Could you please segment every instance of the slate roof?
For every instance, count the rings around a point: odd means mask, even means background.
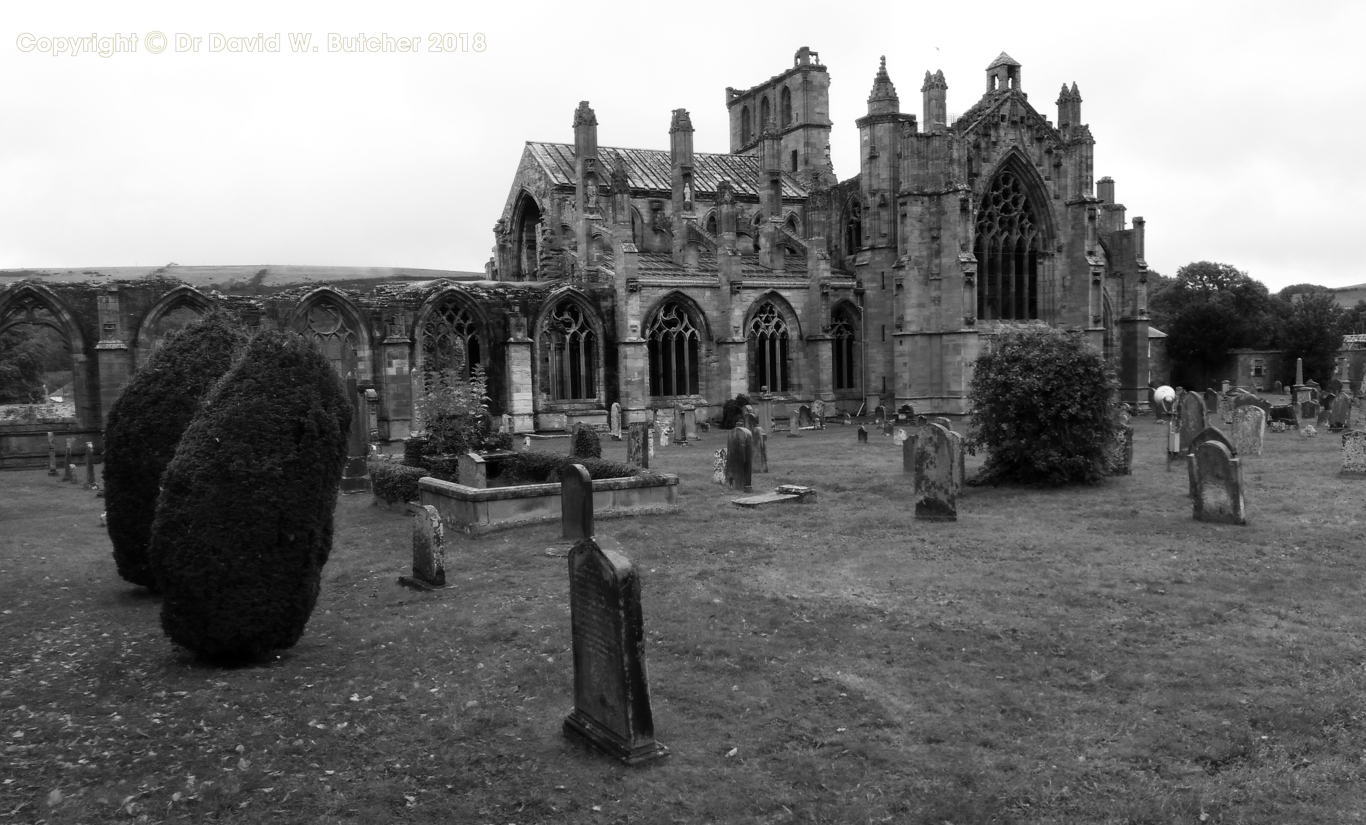
[[[606,147],[599,147],[598,156],[603,170],[599,178],[605,186],[619,156],[628,164],[628,180],[632,189],[651,190],[666,193],[672,191],[670,151]],[[694,152],[694,185],[699,195],[714,193],[720,180],[728,178],[737,194],[758,197],[755,184],[759,174],[759,160],[753,156]],[[572,143],[528,142],[526,146],[555,185],[573,185],[575,181],[575,159]],[[805,198],[808,194],[807,187],[791,174],[782,172],[782,197],[787,198]]]

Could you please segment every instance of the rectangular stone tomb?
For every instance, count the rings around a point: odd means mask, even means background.
[[[779,485],[773,492],[754,495],[732,500],[733,504],[740,507],[750,509],[758,508],[770,505],[796,503],[806,504],[816,502],[818,497],[817,493],[813,488],[794,485]]]
[[[640,580],[635,567],[613,538],[581,538],[570,551],[568,560],[574,681],[574,707],[563,723],[565,736],[576,737],[630,766],[669,755],[667,748],[655,740],[644,653],[645,637],[640,599]]]
[[[435,506],[447,528],[470,534],[479,534],[534,523],[562,521],[562,485],[558,483],[526,485],[481,489],[424,476],[419,482],[422,504]],[[596,518],[603,518],[670,511],[678,506],[678,476],[671,474],[651,474],[615,479],[593,480],[593,506]]]

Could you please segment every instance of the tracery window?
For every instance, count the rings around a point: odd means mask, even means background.
[[[655,396],[686,395],[699,393],[699,380],[700,332],[682,303],[669,300],[661,306],[646,328],[650,369],[650,395]]]
[[[322,300],[314,304],[308,311],[303,320],[303,336],[316,343],[341,379],[355,378],[357,359],[357,341],[355,333],[347,326],[342,310],[330,301]]]
[[[595,380],[597,360],[597,347],[596,336],[582,308],[572,300],[566,299],[558,303],[542,323],[540,341],[545,391],[550,400],[575,400],[596,399]]]
[[[833,388],[837,390],[854,389],[858,386],[855,364],[857,323],[847,307],[838,307],[832,318],[831,328],[833,356]]]
[[[447,297],[429,316],[422,330],[423,373],[425,380],[429,381],[449,371],[453,371],[457,379],[464,381],[469,379],[473,370],[482,364],[482,347],[475,318],[466,306],[455,299]]]
[[[751,391],[757,391],[766,386],[770,392],[786,392],[789,388],[789,373],[788,354],[789,335],[786,323],[774,304],[770,301],[765,301],[756,312],[748,333],[748,339],[751,368]]]
[[[1014,173],[1005,169],[994,179],[983,200],[977,219],[974,252],[978,261],[977,317],[981,319],[1021,320],[1039,318],[1038,272],[1041,230],[1021,179]]]

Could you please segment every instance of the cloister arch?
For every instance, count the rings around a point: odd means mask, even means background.
[[[163,294],[144,314],[140,322],[133,341],[137,366],[142,366],[169,333],[206,314],[216,306],[215,301],[190,285],[180,285]]]
[[[348,297],[334,288],[325,286],[316,289],[303,296],[291,312],[288,321],[290,327],[318,344],[342,380],[352,379],[359,383],[369,383],[374,380],[372,358],[371,336],[361,313]]]
[[[558,403],[603,405],[605,396],[604,324],[594,303],[580,291],[572,287],[562,287],[549,294],[537,315],[533,328],[534,332],[535,359],[534,382],[536,399],[544,404]]]
[[[48,288],[38,284],[22,283],[0,291],[0,333],[21,325],[34,324],[53,331],[63,341],[70,356],[76,422],[81,427],[99,426],[98,397],[90,385],[90,366],[87,353],[88,338],[78,318],[67,303]]]
[[[642,335],[647,341],[648,373],[648,394],[653,397],[691,396],[705,393],[707,375],[701,366],[707,357],[711,338],[705,314],[696,301],[681,291],[672,290],[657,300],[643,316]]]

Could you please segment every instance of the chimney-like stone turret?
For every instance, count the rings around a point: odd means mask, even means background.
[[[947,129],[946,91],[947,85],[942,70],[938,70],[932,75],[927,69],[922,87],[924,132],[943,131]]]

